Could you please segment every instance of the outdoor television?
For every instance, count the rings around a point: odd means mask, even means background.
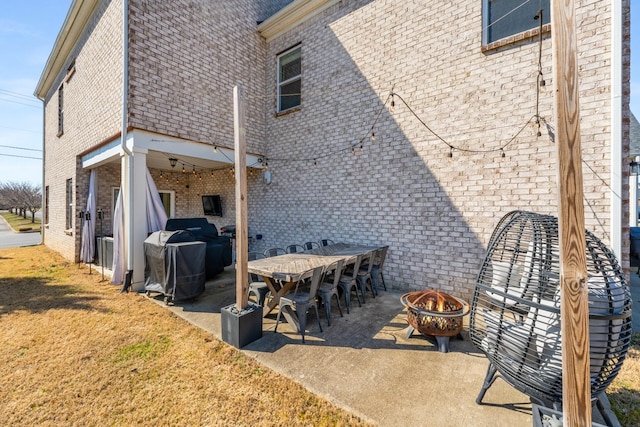
[[[202,195],[202,201],[203,205],[204,215],[217,216],[223,216],[222,213],[221,199],[219,195]]]

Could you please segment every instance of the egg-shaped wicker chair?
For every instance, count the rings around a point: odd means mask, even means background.
[[[490,362],[486,378],[476,401],[480,404],[486,391],[499,376],[515,388],[531,397],[535,403],[560,409],[562,399],[562,369],[560,307],[560,279],[558,221],[556,217],[521,211],[509,212],[500,220],[489,242],[487,253],[478,276],[471,303],[470,326],[470,337],[475,346],[485,354]],[[614,254],[594,234],[586,231],[586,247],[588,282],[591,394],[601,410],[600,396],[617,375],[627,354],[631,338],[631,317],[632,303],[629,288]]]

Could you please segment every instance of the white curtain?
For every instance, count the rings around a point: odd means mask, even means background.
[[[119,191],[114,212],[113,223],[113,251],[112,278],[111,283],[116,285],[122,283],[124,279],[124,266],[125,262],[124,255],[124,220],[123,191]]]
[[[96,213],[96,170],[92,169],[90,174],[89,189],[85,213],[85,218],[82,230],[82,240],[80,258],[84,263],[93,263],[95,252],[95,235]],[[86,216],[87,212],[90,216]]]
[[[155,231],[164,230],[167,220],[167,216],[163,204],[156,186],[148,169],[146,170],[146,189],[147,223],[148,233],[155,232]]]

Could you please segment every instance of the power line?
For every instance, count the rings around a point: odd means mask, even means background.
[[[30,101],[39,103],[39,101],[32,96],[10,91],[4,89],[0,89],[0,94],[11,96],[18,98],[21,98]]]
[[[8,99],[0,98],[0,101],[2,101],[14,103],[22,105],[29,106],[35,108],[41,108],[41,106],[39,105],[25,103]]]
[[[37,151],[41,152],[43,150],[39,149],[36,149],[20,147],[7,145],[1,145],[0,143],[0,147],[16,149],[32,151]]]
[[[0,125],[0,128],[14,130],[26,132],[36,133],[40,133],[40,131],[36,131],[31,129],[24,129],[11,127],[5,126]]]
[[[42,160],[42,158],[40,157],[38,157],[24,156],[18,155],[4,154],[0,153],[0,156],[10,157],[19,158],[34,159],[38,160]]]

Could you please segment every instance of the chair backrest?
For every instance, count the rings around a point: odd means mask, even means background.
[[[305,248],[301,245],[295,244],[293,244],[286,247],[286,252],[289,253],[300,253],[305,251]]]
[[[333,288],[337,288],[343,271],[344,271],[345,262],[344,258],[334,262],[328,266],[326,268],[323,275],[322,282],[331,283]],[[327,274],[332,271],[334,272],[333,281],[326,281],[325,279]]]
[[[303,245],[306,250],[309,250],[320,247],[318,243],[313,241],[308,241],[310,242],[305,242],[304,245]]]
[[[376,266],[378,266],[378,270],[382,270],[389,246],[385,246],[377,250],[375,258],[373,264]]]
[[[323,239],[319,241],[320,246],[326,246],[333,245],[334,243],[332,240],[328,239]]]
[[[370,275],[373,264],[377,250],[372,250],[362,255],[361,264],[362,268],[366,267],[366,275]]]
[[[283,248],[277,247],[271,247],[273,248],[269,248],[264,251],[264,255],[267,257],[272,257],[280,255],[283,255],[287,253]]]
[[[325,266],[320,266],[313,269],[307,271],[301,275],[296,285],[294,295],[297,294],[299,287],[301,283],[305,283],[307,279],[311,278],[311,282],[309,288],[309,297],[308,302],[310,303],[314,301],[316,297],[319,286],[325,270]]]
[[[351,277],[347,276],[344,278],[350,281],[355,281],[363,258],[363,254],[359,254],[355,259],[353,263],[353,271]],[[346,264],[345,267],[349,265],[351,264]]]
[[[252,251],[248,252],[248,261],[251,261],[265,258],[264,254],[260,252],[255,252]],[[260,281],[260,279],[258,275],[251,273],[249,275],[249,282],[252,283]]]

